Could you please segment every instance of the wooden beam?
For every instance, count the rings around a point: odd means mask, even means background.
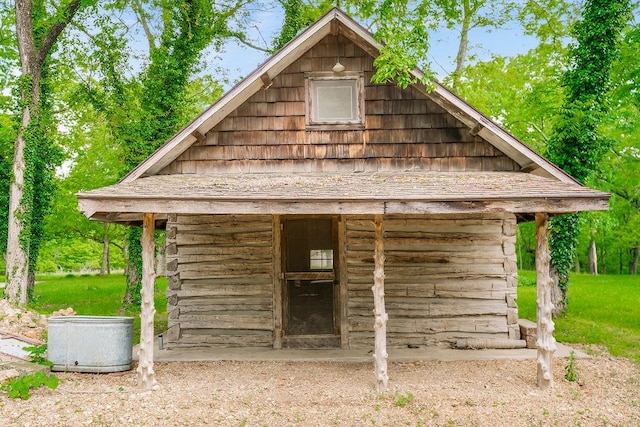
[[[549,217],[547,213],[535,213],[536,229],[536,249],[535,258],[537,282],[537,298],[536,302],[537,308],[537,384],[539,388],[544,389],[553,386],[552,361],[556,346],[555,340],[553,336],[554,328],[554,323],[552,318],[553,304],[551,300],[551,286],[552,282],[549,269],[550,258],[548,244],[548,225]]]
[[[340,305],[340,327],[341,349],[345,350],[349,349],[349,336],[348,301],[348,276],[347,263],[348,259],[347,252],[347,227],[346,223],[347,219],[345,215],[340,215],[338,226],[338,244],[339,292],[339,296],[338,300]]]
[[[191,132],[191,135],[196,138],[196,140],[200,143],[204,143],[206,140],[206,136],[201,133],[198,129],[196,129]]]
[[[273,255],[272,259],[273,265],[273,312],[274,326],[273,349],[282,349],[283,327],[283,301],[282,297],[283,293],[282,262],[282,232],[281,227],[282,223],[280,215],[274,215],[272,222],[272,231],[273,235],[272,242],[272,251]]]
[[[155,243],[154,239],[155,223],[155,215],[151,213],[145,213],[143,216],[143,233],[141,238],[142,250],[142,282],[141,295],[142,299],[141,308],[141,323],[140,342],[138,354],[139,361],[137,370],[139,386],[147,390],[157,390],[159,386],[156,381],[153,367],[154,339],[154,317],[155,313],[154,300],[155,271],[154,264],[154,259]]]
[[[386,345],[386,326],[388,318],[385,307],[384,292],[384,281],[385,277],[384,268],[384,264],[385,258],[384,253],[383,230],[383,215],[375,215],[375,239],[374,262],[374,284],[372,288],[374,299],[374,312],[375,320],[374,324],[375,338],[375,348],[374,353],[376,384],[378,393],[383,393],[387,391],[388,381],[388,376],[387,363],[388,355]]]
[[[273,83],[268,73],[266,72],[262,74],[261,73],[260,78],[263,84],[263,89],[265,90],[271,87]]]
[[[484,127],[485,126],[481,123],[477,123],[470,131],[471,135],[476,136]]]

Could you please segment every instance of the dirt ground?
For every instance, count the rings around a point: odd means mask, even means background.
[[[568,360],[556,358],[554,368],[556,383],[553,389],[541,391],[536,388],[536,360],[523,360],[390,363],[390,392],[379,396],[374,389],[373,363],[319,362],[185,362],[155,363],[160,390],[142,392],[137,389],[135,370],[114,374],[58,374],[61,380],[57,390],[37,389],[27,402],[0,397],[0,424],[8,426],[198,426],[202,425],[223,426],[640,426],[640,368],[627,360],[602,354],[577,361],[579,383],[569,383],[563,377]]]

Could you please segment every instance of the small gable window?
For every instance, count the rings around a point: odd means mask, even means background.
[[[308,129],[335,129],[337,125],[341,128],[362,128],[364,124],[363,78],[362,73],[331,73],[308,73],[306,80],[306,124]]]

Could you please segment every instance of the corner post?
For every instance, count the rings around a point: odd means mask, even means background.
[[[547,213],[535,213],[536,229],[536,246],[535,259],[537,283],[537,297],[536,301],[537,311],[537,384],[539,388],[545,389],[553,386],[552,362],[554,353],[556,349],[556,343],[553,336],[554,328],[554,323],[552,318],[553,304],[551,300],[551,290],[552,282],[549,269],[550,259],[548,240],[548,228],[549,218]]]
[[[374,274],[374,284],[372,288],[374,299],[374,310],[375,320],[374,324],[375,338],[375,349],[374,353],[376,384],[378,393],[383,393],[387,391],[388,379],[387,361],[388,357],[386,342],[386,326],[388,318],[385,307],[384,294],[384,282],[385,276],[384,269],[385,255],[384,257],[383,227],[383,215],[375,215],[375,230]]]
[[[159,387],[156,381],[153,367],[154,345],[154,316],[156,311],[154,305],[154,295],[155,277],[154,259],[155,243],[154,239],[155,223],[155,214],[149,213],[143,214],[143,231],[141,239],[142,251],[142,278],[141,297],[142,301],[141,310],[141,323],[140,342],[138,356],[139,361],[137,370],[139,386],[145,389],[156,389]]]

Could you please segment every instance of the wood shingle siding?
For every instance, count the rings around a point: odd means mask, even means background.
[[[170,215],[167,225],[167,257],[169,286],[167,292],[168,300],[169,326],[167,345],[172,348],[200,345],[223,346],[273,346],[273,285],[272,222],[270,216],[204,216]]]
[[[519,171],[519,165],[480,137],[472,135],[471,130],[441,107],[414,88],[402,89],[392,84],[380,85],[370,83],[374,58],[349,41],[337,48],[335,36],[328,36],[273,79],[270,88],[259,91],[206,134],[204,140],[193,145],[162,171],[163,174],[186,174],[270,172],[387,171],[411,169],[433,171]],[[349,130],[329,131],[305,129],[305,71],[330,71],[338,57],[347,70],[365,71],[365,130]]]

